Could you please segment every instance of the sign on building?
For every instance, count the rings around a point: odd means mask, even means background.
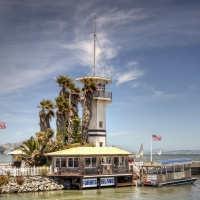
[[[105,178],[101,178],[100,181],[100,185],[103,186],[108,186],[115,185],[114,177],[109,177]]]
[[[94,179],[82,179],[82,188],[96,187],[97,187],[97,178],[92,178]]]

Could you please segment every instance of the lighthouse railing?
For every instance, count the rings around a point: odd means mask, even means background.
[[[97,90],[93,95],[94,98],[104,98],[112,100],[112,92],[110,91],[101,90]],[[83,92],[81,92],[80,95],[81,98],[84,98]]]

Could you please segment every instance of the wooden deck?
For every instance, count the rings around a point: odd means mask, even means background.
[[[125,182],[121,183],[117,183],[117,187],[129,186],[133,186],[133,182]]]

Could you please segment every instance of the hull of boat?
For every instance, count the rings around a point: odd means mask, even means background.
[[[168,186],[177,185],[192,184],[196,181],[196,178],[190,178],[192,179],[183,180],[168,182],[164,183],[160,183],[159,186]]]

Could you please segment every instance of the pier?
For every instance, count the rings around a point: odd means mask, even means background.
[[[200,161],[192,161],[191,169],[192,173],[192,175],[200,175]]]

